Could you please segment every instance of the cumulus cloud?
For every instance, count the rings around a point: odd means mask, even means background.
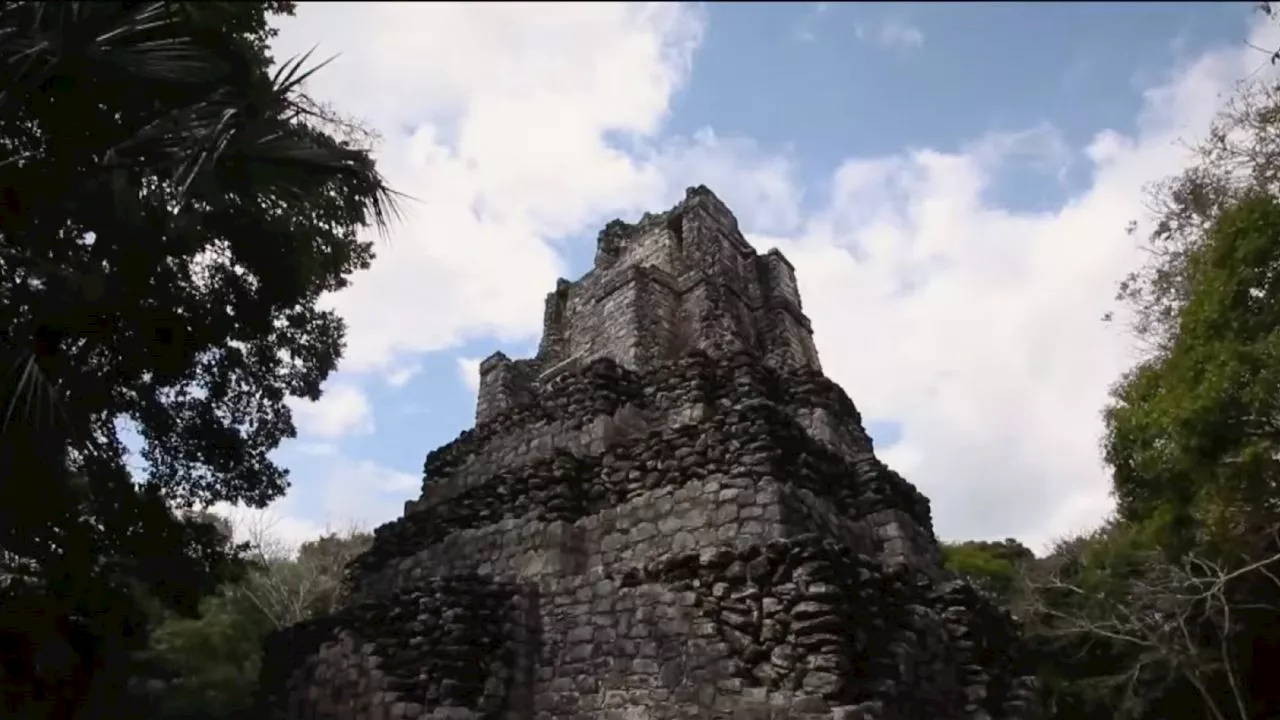
[[[848,160],[832,180],[833,202],[792,239],[756,238],[759,245],[779,244],[794,263],[827,373],[842,383],[868,417],[892,418],[903,425],[902,440],[884,455],[932,498],[939,534],[951,538],[1017,536],[1036,544],[1095,522],[1110,509],[1108,477],[1097,452],[1108,388],[1137,357],[1130,340],[1120,329],[1100,322],[1124,273],[1144,259],[1125,231],[1126,223],[1145,220],[1144,185],[1181,169],[1189,157],[1179,140],[1202,137],[1223,93],[1258,68],[1258,53],[1233,47],[1208,54],[1176,72],[1168,81],[1147,91],[1136,135],[1103,130],[1081,153],[1092,171],[1091,187],[1052,212],[1011,212],[984,199],[1010,155],[1033,152],[1047,173],[1068,160],[1050,127],[1017,136],[992,135],[953,155],[922,149],[884,158]],[[1254,46],[1276,46],[1280,35],[1266,26],[1253,39]]]
[[[422,370],[421,366],[417,364],[413,364],[397,368],[388,372],[385,376],[385,380],[387,384],[394,388],[402,387],[406,384]]]
[[[685,80],[704,22],[696,7],[673,4],[313,4],[302,4],[275,44],[281,57],[321,43],[320,54],[343,53],[312,82],[312,93],[370,121],[385,137],[379,163],[398,188],[418,198],[376,262],[331,302],[351,325],[345,371],[394,374],[418,356],[482,336],[524,342],[539,331],[543,296],[565,268],[557,242],[593,231],[606,219],[665,208],[684,184],[706,183],[727,201],[759,246],[779,245],[794,263],[826,371],[846,388],[867,418],[899,422],[902,439],[880,454],[932,498],[937,529],[945,538],[1017,536],[1032,544],[1095,521],[1111,506],[1097,448],[1107,387],[1135,358],[1125,334],[1100,322],[1120,277],[1142,259],[1123,228],[1144,216],[1142,186],[1181,168],[1186,151],[1174,141],[1201,134],[1223,94],[1266,59],[1241,47],[1205,55],[1147,92],[1134,134],[1100,131],[1086,148],[1069,147],[1051,125],[977,138],[954,153],[918,148],[880,157],[847,159],[821,190],[831,203],[806,215],[796,169],[786,157],[708,129],[682,141],[659,135],[672,97]],[[1089,188],[1052,211],[1010,211],[991,190],[1011,162],[1053,175],[1072,162],[1089,166]],[[289,507],[302,508],[301,496],[351,503],[365,478],[378,477],[382,488],[361,512],[395,514],[399,501],[415,495],[416,479],[347,460],[345,473],[299,482]],[[902,24],[867,39],[917,46],[924,36]],[[1280,45],[1274,31],[1260,28],[1255,46]],[[464,381],[474,382],[473,358],[458,359]]]
[[[274,48],[281,58],[307,50],[319,39],[321,53],[342,53],[309,85],[310,92],[366,119],[385,136],[377,159],[391,183],[417,200],[405,203],[405,219],[373,268],[355,277],[352,288],[329,300],[350,323],[345,369],[390,371],[403,356],[449,348],[471,337],[490,335],[506,340],[526,338],[540,329],[542,306],[536,301],[565,269],[550,241],[592,228],[622,211],[637,213],[658,202],[666,189],[656,165],[619,150],[606,139],[624,135],[643,145],[661,127],[672,95],[684,80],[704,23],[699,8],[683,4],[603,4],[316,3],[299,7],[296,18],[284,22]],[[406,298],[412,298],[414,311],[404,311]]]
[[[300,433],[303,437],[336,438],[356,433],[367,434],[374,430],[372,407],[365,393],[353,385],[337,384],[326,389],[317,402],[291,401],[290,406]]]
[[[369,530],[399,515],[406,499],[416,496],[421,481],[416,474],[391,469],[369,461],[355,461],[335,456],[324,464],[318,476],[306,478],[306,492],[292,493],[282,501],[265,510],[220,505],[212,509],[230,520],[238,540],[252,541],[265,539],[295,549],[301,543],[328,532],[344,532],[352,529]]]
[[[466,387],[473,392],[478,392],[480,380],[479,368],[482,358],[461,357],[457,359],[457,366],[460,378]]]
[[[218,505],[211,510],[230,522],[235,541],[252,543],[291,550],[296,550],[301,543],[311,540],[335,529],[322,522],[315,522],[288,512],[283,505],[264,510]]]
[[[416,496],[422,481],[418,474],[391,469],[367,460],[356,461],[344,460],[328,466],[320,496],[325,517],[328,521],[369,528],[393,518],[400,513],[406,500]]]
[[[800,225],[803,188],[797,183],[797,169],[788,157],[766,152],[749,138],[722,138],[711,128],[703,127],[689,139],[675,138],[667,142],[659,153],[651,157],[654,169],[663,177],[664,195],[670,197],[682,192],[687,185],[704,184],[731,205],[741,225],[762,233],[781,233],[793,230]]]

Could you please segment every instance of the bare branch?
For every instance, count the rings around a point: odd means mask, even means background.
[[[1280,561],[1278,552],[1231,569],[1203,555],[1190,555],[1175,564],[1152,552],[1135,557],[1136,577],[1112,577],[1115,587],[1090,587],[1067,577],[1068,563],[1062,561],[1042,566],[1043,576],[1027,578],[1024,601],[1035,624],[1033,631],[1045,637],[1071,639],[1090,647],[1099,639],[1140,650],[1125,671],[1105,682],[1123,693],[1122,706],[1131,707],[1138,703],[1137,690],[1143,678],[1162,670],[1170,677],[1181,677],[1197,690],[1209,715],[1219,720],[1249,720],[1248,690],[1243,681],[1233,641],[1239,631],[1237,615],[1247,610],[1262,608],[1275,611],[1265,603],[1245,602],[1232,597],[1230,592],[1237,582],[1252,577],[1263,578],[1280,588],[1274,568]],[[1224,684],[1231,696],[1231,710],[1222,707],[1213,688]],[[1204,633],[1211,628],[1214,636],[1207,645]]]
[[[312,617],[334,613],[341,607],[343,570],[348,563],[369,546],[371,538],[358,523],[345,523],[340,531],[329,526],[322,534],[295,547],[287,543],[271,530],[278,523],[259,512],[237,519],[236,534],[247,541],[250,547],[250,558],[257,566],[235,591],[243,594],[275,627],[282,628]]]

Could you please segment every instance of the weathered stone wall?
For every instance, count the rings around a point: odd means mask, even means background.
[[[638,486],[627,473],[609,472],[604,464],[633,453],[649,482],[670,486],[716,473],[736,446],[756,437],[774,453],[763,477],[785,478],[788,488],[809,490],[825,513],[856,523],[872,523],[868,537],[884,535],[882,544],[901,560],[920,556],[931,567],[936,556],[928,499],[877,460],[853,404],[839,387],[813,370],[782,372],[758,364],[746,354],[717,358],[695,353],[640,376],[602,358],[577,373],[562,375],[528,400],[427,456],[423,499],[409,505],[405,518],[379,532],[408,538],[387,551],[391,557],[404,557],[446,534],[532,513],[539,519],[575,520],[621,502]],[[690,450],[681,446],[682,432],[702,445],[724,443],[719,448]],[[433,528],[431,539],[413,532],[410,527]]]
[[[404,516],[377,529],[373,546],[346,569],[347,610],[277,635],[268,648],[262,703],[268,715],[306,720],[397,720],[422,717],[551,720],[673,720],[677,718],[856,720],[1034,720],[1038,708],[1012,620],[962,583],[945,582],[927,498],[877,459],[853,402],[821,373],[791,265],[776,251],[759,256],[746,244],[730,212],[705,189],[693,189],[676,209],[632,224],[611,222],[599,237],[595,267],[577,282],[561,281],[546,300],[544,335],[536,358],[516,361],[498,353],[482,363],[476,427],[426,456],[422,496],[406,504]]]
[[[698,550],[660,553],[647,562],[550,573],[513,591],[508,584],[421,578],[408,588],[350,607],[338,622],[306,625],[277,636],[268,651],[269,666],[297,668],[274,684],[287,690],[270,699],[279,717],[371,719],[432,717],[573,718],[652,717],[762,718],[1031,718],[1032,687],[1012,650],[1013,624],[964,584],[951,582],[937,588],[812,533],[760,543],[710,544]]]
[[[759,256],[744,239],[730,210],[705,188],[691,188],[685,200],[667,213],[646,216],[636,225],[613,221],[599,234],[594,268],[576,282],[561,279],[545,301],[543,336],[535,362],[523,367],[549,377],[564,371],[566,364],[584,365],[605,356],[633,369],[650,369],[692,347],[715,353],[755,351],[764,363],[781,368],[820,368],[810,325],[803,313],[793,268],[777,250]],[[504,356],[482,367],[477,422],[482,423],[504,411],[526,393],[535,376],[516,371]]]
[[[477,423],[486,421],[513,407],[525,406],[533,402],[538,390],[536,381],[540,370],[538,361],[530,359],[512,360],[499,351],[482,361],[479,368],[480,384],[477,400]]]
[[[355,603],[334,616],[305,622],[270,637],[265,652],[261,702],[266,717],[296,720],[345,719],[384,720],[424,717],[424,707],[432,707],[436,717],[524,717],[508,709],[528,699],[532,686],[531,627],[528,601],[514,586],[499,584],[475,574],[456,574],[448,578],[432,578],[375,603]]]

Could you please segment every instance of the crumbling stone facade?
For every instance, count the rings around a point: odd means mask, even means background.
[[[336,616],[298,625],[271,638],[264,661],[262,708],[267,716],[295,720],[451,718],[624,720],[692,718],[866,720],[1028,719],[1038,717],[1034,682],[1022,663],[1013,621],[967,585],[944,576],[926,497],[877,459],[852,401],[822,373],[791,265],[775,250],[760,256],[747,244],[727,207],[701,186],[674,209],[630,225],[615,220],[599,236],[595,267],[576,283],[562,280],[547,298],[544,334],[536,358],[514,361],[498,352],[482,363],[476,427],[427,456],[422,497],[406,503],[404,517],[378,528],[373,547],[348,567],[349,606]]]

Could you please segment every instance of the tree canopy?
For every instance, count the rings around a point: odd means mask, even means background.
[[[394,213],[394,198],[365,147],[352,142],[343,121],[305,96],[302,84],[314,70],[303,57],[276,64],[268,52],[271,16],[293,12],[290,2],[11,2],[0,4],[0,578],[5,579],[2,616],[25,594],[42,596],[51,615],[83,618],[99,639],[144,623],[138,597],[149,596],[188,613],[235,568],[229,541],[194,512],[219,501],[261,508],[286,491],[288,475],[268,454],[296,433],[286,399],[315,398],[343,352],[343,321],[317,302],[371,262],[373,247],[360,233],[364,226],[384,227]],[[139,458],[127,450],[131,434],[142,444]]]
[[[943,544],[944,565],[949,570],[969,580],[973,585],[1002,599],[1007,600],[1014,587],[1022,566],[1035,560],[1034,553],[1015,539],[1007,539],[1001,542],[981,541],[968,541]]]
[[[1185,523],[1194,518],[1201,529],[1235,536],[1251,528],[1267,528],[1280,518],[1277,454],[1280,445],[1280,200],[1259,190],[1244,197],[1221,214],[1185,262],[1188,285],[1176,332],[1167,350],[1136,367],[1116,389],[1114,406],[1107,413],[1107,459],[1115,469],[1115,489],[1120,511],[1125,518]]]
[[[260,673],[262,646],[267,634],[304,620],[329,614],[340,606],[343,572],[348,561],[371,545],[372,535],[352,530],[340,533],[328,533],[293,550],[272,542],[266,533],[253,531],[249,555],[253,565],[245,577],[227,584],[202,602],[199,614],[191,618],[166,613],[154,631],[148,647],[140,658],[139,674],[153,681],[137,688],[149,712],[176,717],[231,718],[252,708]]]

